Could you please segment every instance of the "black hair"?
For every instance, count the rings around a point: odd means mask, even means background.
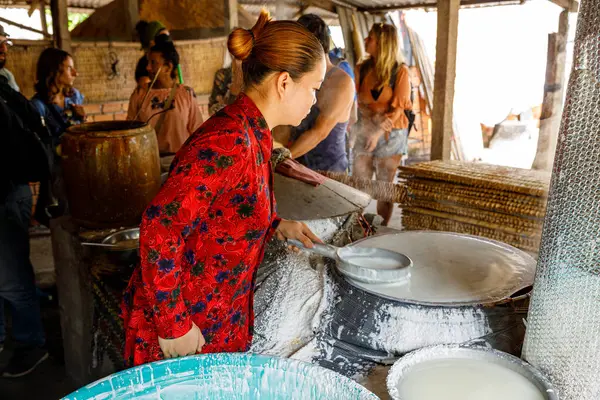
[[[321,44],[325,52],[328,53],[330,49],[330,35],[329,30],[327,25],[323,19],[317,15],[313,14],[305,14],[298,19],[297,22],[304,26],[308,30],[315,35]]]
[[[179,54],[176,49],[174,43],[170,40],[168,35],[162,34],[157,36],[155,40],[156,44],[150,49],[150,52],[160,53],[166,63],[172,63],[173,67],[171,74],[171,78],[176,78],[177,74],[177,67],[180,62],[180,58]]]
[[[145,31],[148,25],[148,22],[144,20],[141,20],[136,24],[135,29],[137,33],[141,44],[144,49],[145,49],[151,46],[149,42],[147,43],[145,39]]]
[[[54,96],[58,94],[54,86],[55,84],[56,78],[62,71],[62,65],[67,58],[72,57],[69,53],[60,49],[54,48],[46,48],[40,55],[38,59],[36,71],[36,82],[34,86],[35,90],[38,95],[44,102],[49,103]],[[67,90],[71,90],[69,87]]]

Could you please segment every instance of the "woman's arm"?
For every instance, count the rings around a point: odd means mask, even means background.
[[[203,122],[203,119],[196,99],[197,99],[196,95],[192,87],[185,87],[188,91],[190,99],[189,115],[188,120],[188,124],[187,128],[190,136],[198,129],[199,129]]]
[[[126,119],[129,120],[134,120],[138,114],[139,106],[137,103],[139,88],[136,88],[130,97],[129,102]]]
[[[393,96],[390,105],[390,111],[386,115],[392,122],[395,125],[404,114],[404,110],[412,110],[412,104],[410,99],[411,89],[408,68],[403,64],[399,69],[395,84]]]

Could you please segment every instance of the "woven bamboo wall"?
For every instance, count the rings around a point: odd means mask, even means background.
[[[85,96],[86,103],[99,103],[127,101],[135,87],[134,74],[135,67],[142,54],[137,43],[117,43],[99,42],[97,43],[75,43],[73,49],[73,54],[75,65],[79,75],[75,85]],[[206,94],[211,91],[214,74],[222,65],[225,48],[225,38],[176,42],[182,61],[182,66],[185,83],[193,88],[199,94]],[[50,43],[42,41],[19,41],[11,48],[6,67],[13,72],[22,91],[28,98],[34,94],[35,71],[37,59],[43,50]],[[113,52],[118,58],[118,76],[110,78],[111,68],[110,56]]]
[[[212,0],[144,0],[140,2],[140,19],[149,21],[156,20],[162,21],[169,29],[175,29],[179,30],[199,28],[216,28],[223,27],[224,21],[224,2]]]

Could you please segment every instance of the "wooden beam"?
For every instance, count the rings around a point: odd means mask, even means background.
[[[460,0],[446,0],[438,3],[436,53],[434,88],[434,98],[432,122],[431,160],[450,160],[451,146],[451,138],[453,130],[453,108],[455,76],[459,10],[460,10]]]
[[[579,5],[578,1],[574,0],[549,0],[549,1],[570,12],[577,12],[579,7]]]
[[[338,16],[342,32],[344,38],[345,46],[346,60],[354,67],[357,61],[354,49],[351,16],[352,10],[341,6],[336,9]]]
[[[356,11],[375,13],[406,9],[433,9],[437,8],[437,0],[430,0],[428,1],[424,1],[417,3],[412,3],[400,5],[375,6],[371,7],[358,7]],[[514,5],[523,4],[525,0],[461,0],[460,3],[461,7],[484,6],[491,6]]]
[[[344,7],[348,8],[352,10],[358,9],[350,4],[349,4],[344,1],[338,0],[306,0],[303,2],[309,6],[313,6],[327,11],[332,13],[336,13],[336,7]]]
[[[51,7],[53,30],[55,44],[57,47],[70,53],[71,51],[71,37],[68,28],[68,19],[67,0],[51,0]]]
[[[13,26],[36,33],[44,35],[44,32],[18,23],[12,21],[4,18],[0,17],[0,21]]]
[[[243,17],[240,19],[244,19],[249,22],[249,26],[240,26],[243,28],[248,29],[252,27],[258,18],[252,14],[247,10],[243,7],[243,5],[238,3],[238,16],[239,16]]]
[[[238,9],[238,0],[224,0],[224,19],[225,17],[224,24],[225,34],[228,35],[234,28],[239,26]]]
[[[293,16],[292,20],[296,20],[300,18],[300,17],[304,15],[304,14],[308,8],[308,6],[306,5],[302,5],[297,13]]]
[[[564,10],[560,15],[559,26],[559,33],[552,33],[548,35],[548,45],[546,75],[542,107],[540,119],[540,127],[536,155],[532,167],[533,169],[550,171],[553,165],[560,125],[563,102],[563,95],[565,87],[566,46],[568,33],[568,10]]]
[[[135,38],[135,27],[140,18],[139,15],[139,4],[138,0],[123,0],[124,4],[123,5],[125,14],[125,18],[127,25],[127,31],[130,32],[131,38],[133,41]]]
[[[563,36],[568,37],[569,25],[569,11],[567,10],[563,10],[559,16],[559,26],[558,33]]]
[[[45,38],[51,37],[50,36],[47,23],[46,14],[46,7],[44,2],[40,2],[38,5],[39,12],[40,14],[40,18],[43,34]]]

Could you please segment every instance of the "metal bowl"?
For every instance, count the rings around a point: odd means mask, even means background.
[[[104,238],[101,243],[104,244],[108,244],[117,245],[125,241],[132,240],[139,240],[139,228],[131,228],[116,232]],[[118,250],[113,250],[116,251],[130,250],[139,248],[139,241],[137,246],[118,247]]]
[[[108,244],[117,245],[125,241],[136,240],[136,244],[134,245],[122,247],[120,246],[114,248],[106,247],[102,249],[111,255],[111,258],[114,262],[132,264],[138,260],[139,256],[139,228],[132,228],[128,229],[122,230],[109,235],[102,240],[101,244]]]
[[[390,370],[387,379],[387,387],[392,399],[397,400],[406,400],[401,397],[398,389],[398,385],[409,373],[412,368],[424,362],[447,359],[466,359],[486,361],[511,370],[517,373],[525,378],[535,386],[540,392],[545,400],[559,400],[557,392],[548,379],[528,363],[512,355],[487,347],[479,345],[467,344],[461,345],[439,345],[428,347],[414,351],[396,361]]]

